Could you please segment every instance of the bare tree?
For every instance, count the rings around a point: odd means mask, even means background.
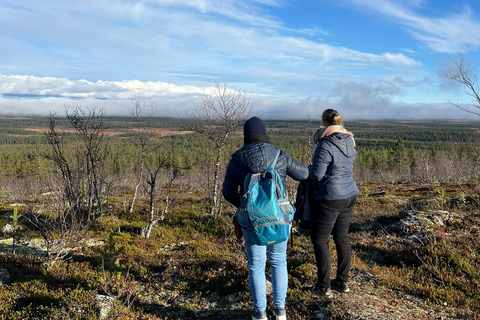
[[[159,221],[163,221],[166,215],[170,213],[171,207],[177,196],[182,190],[182,188],[174,188],[174,182],[182,175],[182,171],[190,168],[181,168],[173,163],[172,157],[173,151],[169,156],[162,158],[158,157],[156,166],[152,169],[147,167],[148,177],[144,186],[145,191],[149,198],[149,220],[146,226],[142,227],[141,235],[147,240],[150,236],[151,232]],[[159,188],[163,189],[165,193],[165,197],[163,198],[164,204],[161,214],[156,206],[156,195]],[[168,181],[164,182],[163,184],[158,182],[158,174],[163,169],[167,170],[169,173]]]
[[[142,228],[142,236],[147,240],[150,236],[151,232],[158,222],[159,221],[164,219],[157,214],[156,203],[157,181],[158,172],[163,168],[167,166],[167,158],[161,159],[159,157],[157,166],[153,169],[148,168],[148,177],[146,183],[145,190],[149,197],[149,220],[146,226]]]
[[[129,212],[133,212],[134,207],[138,194],[138,190],[144,179],[145,163],[147,153],[151,151],[154,148],[150,142],[154,134],[151,130],[149,121],[142,121],[142,116],[143,112],[146,108],[145,102],[142,102],[140,98],[136,97],[131,100],[131,115],[134,123],[134,127],[136,131],[137,137],[134,141],[140,152],[140,157],[138,157],[138,167],[136,172],[138,179],[134,189],[134,193],[129,208]],[[156,112],[155,106],[151,103],[148,117],[154,116]]]
[[[456,58],[451,60],[453,64],[453,68],[448,70],[444,73],[446,77],[455,81],[463,85],[466,94],[471,97],[472,104],[471,107],[464,107],[457,103],[457,104],[451,103],[460,109],[473,114],[480,116],[480,94],[479,71],[477,68],[471,68],[466,62],[462,54],[461,54]],[[477,153],[475,163],[480,163],[480,154]],[[477,144],[478,147],[478,141]]]
[[[196,107],[191,116],[192,122],[192,130],[205,136],[213,142],[216,155],[214,165],[214,175],[210,214],[215,215],[220,214],[220,197],[219,193],[221,162],[223,152],[227,139],[231,133],[236,131],[239,125],[247,119],[253,108],[253,103],[248,94],[243,91],[239,91],[234,88],[228,87],[227,82],[220,82],[216,81],[214,87],[214,92],[204,97],[199,105]]]
[[[106,128],[103,121],[104,111],[94,108],[81,108],[77,106],[71,110],[67,109],[66,116],[77,135],[83,143],[82,148],[77,149],[76,153],[77,161],[77,167],[80,171],[82,180],[81,186],[85,192],[81,194],[86,205],[87,220],[95,220],[101,214],[103,205],[103,192],[106,186],[105,171],[106,141],[103,134]]]
[[[451,60],[453,67],[448,70],[444,73],[446,77],[459,83],[463,86],[466,94],[471,97],[472,101],[472,107],[470,108],[464,107],[457,103],[451,103],[460,109],[473,114],[480,116],[480,85],[478,75],[479,77],[478,69],[469,67],[465,61],[463,55],[460,55],[456,58]]]
[[[72,109],[66,109],[66,117],[78,140],[70,140],[67,147],[64,134],[60,133],[57,117],[51,113],[49,117],[49,128],[43,133],[50,150],[42,155],[51,161],[55,170],[52,178],[49,183],[50,191],[47,195],[48,199],[43,208],[31,208],[25,214],[25,218],[36,227],[43,237],[46,244],[47,253],[55,253],[54,260],[63,259],[68,253],[69,249],[74,247],[84,240],[92,224],[104,211],[107,188],[106,173],[104,165],[106,150],[106,143],[102,136],[105,129],[103,122],[103,111],[95,108],[84,108],[76,107]]]

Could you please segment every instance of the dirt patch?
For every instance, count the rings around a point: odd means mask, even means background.
[[[193,131],[180,131],[168,129],[158,128],[149,129],[149,132],[155,135],[161,136],[176,135],[182,135],[186,134],[193,133]],[[117,136],[122,134],[133,133],[140,133],[142,129],[136,129],[114,130],[110,130],[106,129],[108,130],[103,131],[103,135],[108,136]],[[68,128],[56,128],[55,130],[60,133],[75,133],[76,130]],[[46,130],[43,128],[25,128],[26,131],[42,133]],[[20,136],[22,135],[17,135]]]

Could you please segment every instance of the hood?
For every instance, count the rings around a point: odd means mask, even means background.
[[[344,133],[340,133],[338,132],[323,138],[322,140],[327,141],[332,144],[337,148],[347,157],[352,157],[356,155],[356,152],[353,140],[353,138],[351,135]]]

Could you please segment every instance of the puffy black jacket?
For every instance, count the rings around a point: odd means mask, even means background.
[[[277,153],[278,149],[271,143],[254,143],[245,145],[233,154],[228,164],[223,184],[222,193],[225,199],[231,203],[236,207],[240,207],[241,198],[244,193],[243,187],[244,181],[248,173],[256,173],[264,171],[271,165]],[[305,180],[308,176],[308,168],[304,165],[296,161],[289,155],[285,152],[281,151],[278,159],[274,168],[277,172],[284,183],[287,175],[295,180],[300,181]]]

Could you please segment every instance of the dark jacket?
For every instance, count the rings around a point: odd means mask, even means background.
[[[245,145],[233,154],[227,166],[225,177],[223,184],[222,193],[225,199],[236,207],[240,207],[241,198],[244,193],[243,187],[244,181],[248,173],[256,173],[264,171],[271,165],[277,153],[277,149],[272,143],[253,143]],[[274,168],[277,172],[284,183],[287,175],[298,181],[305,180],[308,176],[308,168],[304,165],[296,161],[284,151],[281,151],[278,159]]]
[[[344,133],[335,133],[325,137],[318,142],[314,152],[312,164],[309,168],[309,178],[316,182],[316,188],[314,198],[316,200],[338,200],[350,198],[352,196],[358,194],[358,189],[353,178],[353,166],[356,155],[355,147],[351,136]]]

